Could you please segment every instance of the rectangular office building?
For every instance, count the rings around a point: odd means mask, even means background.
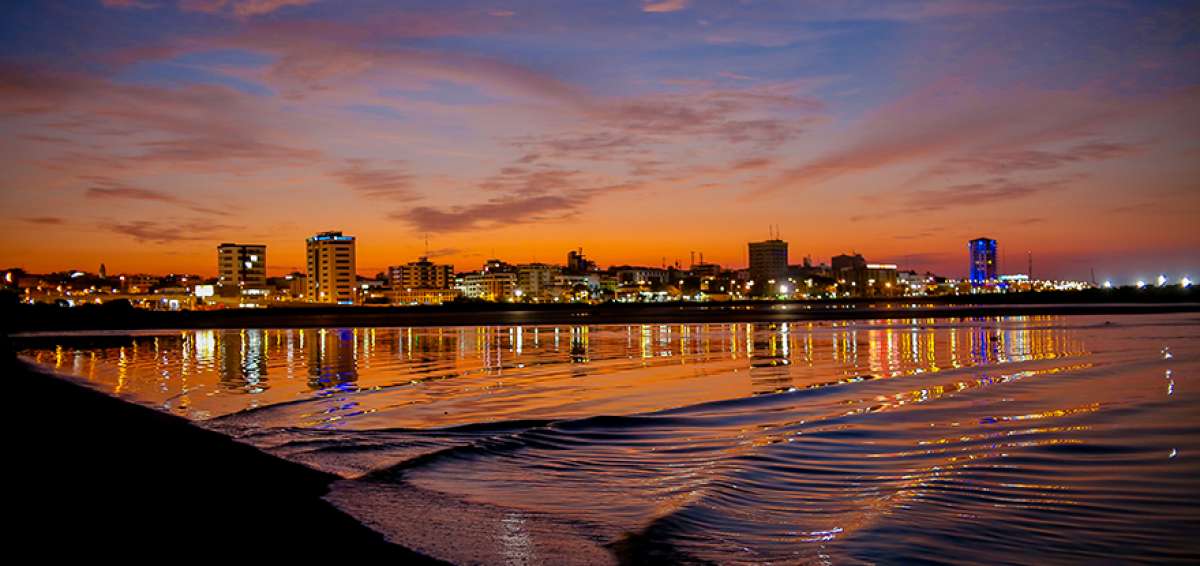
[[[217,246],[218,273],[217,292],[223,296],[237,296],[250,289],[262,290],[267,287],[266,262],[266,245],[223,243]]]
[[[335,304],[354,304],[356,300],[356,271],[355,240],[354,236],[346,236],[339,232],[323,232],[307,239],[307,271],[306,294],[308,302]]]
[[[749,277],[761,289],[770,282],[781,283],[787,279],[788,269],[788,242],[778,239],[773,239],[765,241],[749,243]]]
[[[439,290],[450,289],[454,281],[453,266],[448,264],[435,264],[426,257],[421,257],[418,261],[396,266],[390,266],[388,272],[392,287],[396,289],[430,289]]]

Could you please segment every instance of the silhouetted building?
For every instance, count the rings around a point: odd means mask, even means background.
[[[584,258],[582,247],[577,250],[572,250],[567,253],[567,260],[566,271],[570,273],[584,273],[594,271],[596,267],[595,262]]]
[[[840,282],[844,281],[847,282],[855,281],[859,272],[865,271],[867,263],[863,257],[859,254],[850,255],[846,254],[835,256],[831,259],[831,266],[833,277]]]
[[[719,276],[721,272],[720,265],[711,263],[702,263],[693,264],[690,269],[690,275],[703,278],[713,278]]]
[[[840,292],[847,293],[857,296],[888,295],[902,291],[898,286],[899,279],[897,266],[893,264],[867,263],[863,257],[859,254],[850,255],[842,254],[831,259],[832,276],[838,284]]]
[[[762,288],[770,282],[775,281],[783,281],[787,278],[788,270],[788,243],[779,239],[772,239],[766,241],[749,243],[749,276],[756,286]]]
[[[355,237],[343,235],[340,231],[320,233],[307,239],[307,266],[306,297],[309,302],[340,304],[354,304],[356,295],[356,260]]]
[[[969,242],[969,280],[973,283],[981,283],[987,281],[993,281],[997,279],[997,241],[989,238],[977,238]]]

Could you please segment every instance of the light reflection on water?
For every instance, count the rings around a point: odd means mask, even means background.
[[[864,323],[649,325],[605,326],[199,330],[129,337],[125,346],[103,348],[36,350],[26,353],[35,361],[84,378],[103,389],[200,420],[276,403],[425,384],[430,391],[393,391],[400,398],[353,405],[372,412],[412,403],[433,403],[457,392],[488,390],[510,402],[514,396],[533,397],[554,389],[587,396],[579,409],[538,401],[523,409],[559,417],[591,415],[585,401],[609,402],[608,383],[562,383],[567,378],[618,374],[623,387],[636,386],[637,380],[683,379],[671,366],[689,366],[690,372],[740,374],[740,378],[705,391],[690,391],[684,402],[699,402],[750,394],[763,394],[858,376],[890,377],[952,368],[1045,359],[1084,354],[1083,345],[1061,330],[1042,326],[1047,321],[1014,316],[1001,323],[923,320]],[[368,422],[362,426],[429,428],[497,419],[484,406],[435,422],[396,415],[388,423]],[[338,409],[314,420],[286,424],[354,426],[369,413]],[[638,394],[637,411],[675,407]],[[529,412],[506,404],[506,419]],[[454,383],[434,385],[450,378]]]
[[[1035,548],[1043,561],[1192,559],[1200,490],[1200,412],[1188,380],[1195,374],[1199,324],[1185,315],[1118,317],[1025,317],[813,323],[237,330],[178,331],[30,348],[23,355],[103,390],[197,420],[280,455],[345,475],[329,499],[403,544],[455,561],[591,561],[631,555],[665,561],[763,562],[1036,561],[1022,553]]]

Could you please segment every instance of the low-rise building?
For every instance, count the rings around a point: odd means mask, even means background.
[[[463,295],[469,298],[493,301],[508,301],[514,298],[518,289],[517,284],[517,273],[505,271],[492,271],[490,272],[476,272],[463,275],[460,290]]]
[[[393,288],[416,289],[449,289],[453,286],[454,280],[453,266],[448,264],[436,264],[423,255],[418,261],[396,266],[389,266],[388,275]]]

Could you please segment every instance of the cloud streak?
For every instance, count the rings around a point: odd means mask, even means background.
[[[1068,179],[1038,182],[1020,182],[1005,178],[993,178],[985,181],[956,185],[941,189],[916,190],[907,197],[907,209],[910,213],[940,211],[952,208],[971,206],[996,205],[1003,202],[1022,199],[1065,188],[1070,183]]]
[[[986,93],[952,82],[932,86],[882,110],[860,124],[858,140],[801,165],[786,169],[768,186],[753,193],[759,195],[786,190],[804,190],[839,177],[932,158],[950,158],[955,154],[967,153],[987,157],[961,158],[948,162],[952,166],[972,165],[987,172],[1009,172],[1021,169],[1046,169],[1077,161],[1112,158],[1130,151],[1126,144],[1102,143],[1077,145],[1065,153],[1040,152],[1029,148],[1041,144],[1060,143],[1091,135],[1096,130],[1149,111],[1156,106],[1149,101],[1133,104],[1129,101],[1081,91],[1069,92],[1020,91]]]
[[[679,11],[685,9],[688,4],[688,0],[659,0],[655,1],[647,0],[643,2],[642,11],[649,13],[666,13]]]
[[[237,226],[197,221],[170,222],[146,220],[133,220],[125,222],[103,223],[101,227],[115,233],[133,238],[137,242],[164,244],[169,244],[179,242],[202,241],[218,238],[222,234],[241,229]]]
[[[102,177],[92,177],[88,179],[92,185],[85,190],[85,196],[90,199],[97,200],[122,200],[147,201],[167,204],[183,208],[190,211],[208,215],[221,216],[228,216],[229,212],[204,206],[190,200],[162,191],[147,189],[125,185],[113,179]]]
[[[388,167],[379,167],[368,160],[360,159],[347,159],[344,166],[334,171],[333,175],[346,186],[364,197],[398,200],[411,200],[420,197],[413,188],[415,176],[403,169],[401,163],[395,161]]]
[[[180,10],[187,12],[197,12],[213,14],[228,13],[244,18],[269,14],[286,7],[296,7],[310,5],[319,0],[180,0],[179,5]]]

